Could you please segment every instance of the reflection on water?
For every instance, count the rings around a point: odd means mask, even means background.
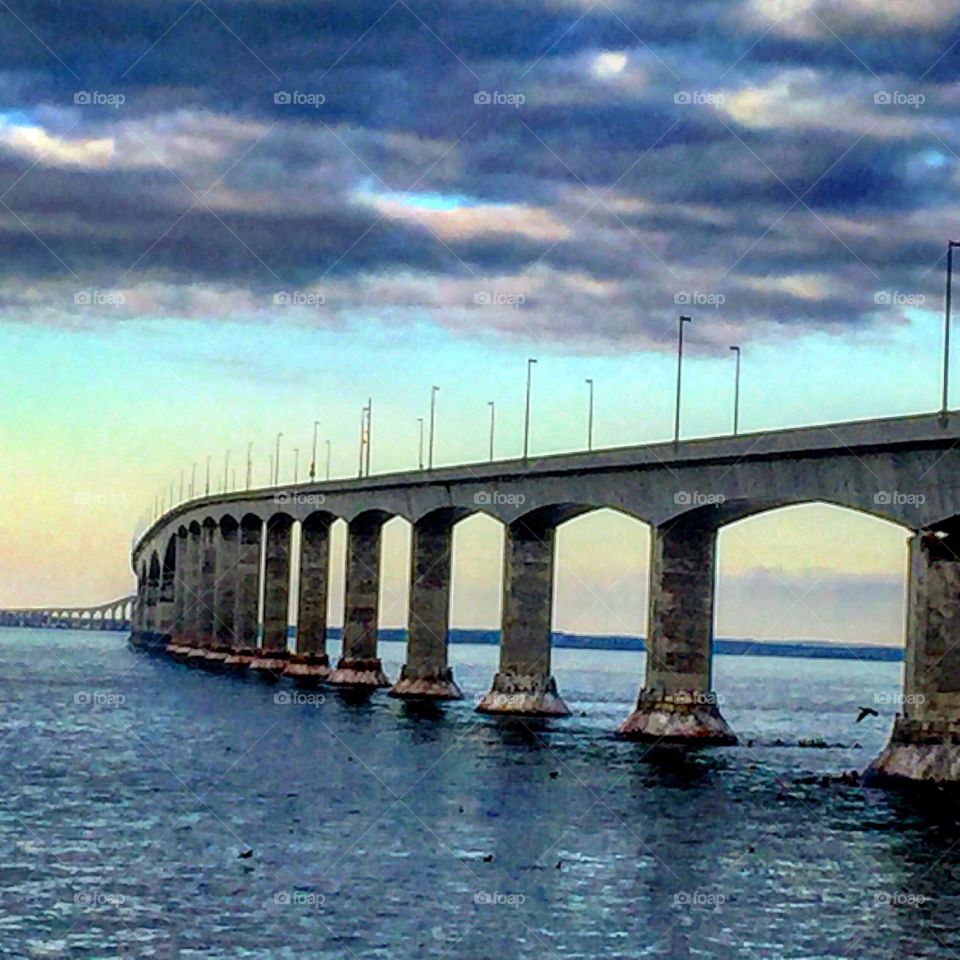
[[[725,715],[743,739],[741,746],[691,754],[619,742],[611,733],[630,708],[642,673],[643,654],[559,650],[554,673],[574,716],[553,724],[505,724],[473,713],[473,702],[491,680],[497,651],[488,647],[453,647],[454,671],[467,699],[444,707],[412,707],[381,695],[350,705],[334,694],[291,699],[286,687],[210,674],[130,651],[120,635],[0,630],[0,743],[4,788],[0,812],[0,957],[270,958],[357,957],[718,957],[953,957],[960,941],[960,832],[953,814],[932,801],[819,782],[811,775],[864,767],[883,744],[891,714],[856,725],[857,706],[899,690],[900,664],[717,657],[716,684]],[[384,643],[385,666],[395,676],[403,647]],[[832,746],[802,749],[796,741],[817,738]]]

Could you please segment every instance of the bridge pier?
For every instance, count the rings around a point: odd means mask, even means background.
[[[625,738],[650,742],[729,745],[738,741],[719,711],[715,694],[711,691],[714,601],[716,529],[695,520],[680,521],[652,530],[648,627],[646,643],[646,676],[633,713],[621,724],[618,733]]]
[[[292,678],[297,685],[311,686],[326,678],[330,672],[326,643],[329,563],[329,534],[332,518],[322,514],[315,514],[306,519],[301,526],[301,542],[298,617],[296,635],[296,653],[290,656],[284,675]]]
[[[414,524],[411,543],[411,575],[408,616],[407,657],[399,678],[390,691],[391,696],[410,699],[451,700],[462,699],[462,693],[454,681],[448,662],[449,609],[452,560],[453,518],[437,512]]]
[[[214,644],[214,597],[216,580],[218,527],[211,519],[203,523],[196,542],[195,577],[191,582],[195,585],[194,592],[195,601],[192,620],[193,632],[187,659],[192,664],[201,664],[206,661],[208,650]]]
[[[181,528],[176,535],[175,548],[175,573],[173,613],[173,619],[171,635],[171,645],[181,645],[184,641],[184,622],[186,606],[186,592],[184,579],[185,575],[187,540],[186,530]],[[122,608],[120,612],[122,618]]]
[[[234,645],[224,662],[225,667],[244,669],[256,658],[258,650],[260,557],[262,536],[262,523],[257,517],[247,516],[241,520],[238,532],[238,547],[235,588],[234,632],[235,638]]]
[[[506,714],[537,717],[561,717],[569,715],[569,710],[559,695],[551,670],[551,624],[554,558],[555,525],[549,521],[525,517],[507,527],[505,539],[502,621],[499,668],[491,687],[476,706],[479,713]]]
[[[388,515],[378,512],[368,512],[357,517],[349,523],[347,537],[346,583],[342,656],[327,678],[330,684],[354,688],[374,688],[390,686],[377,653],[381,532]]]
[[[904,710],[897,715],[888,744],[866,772],[868,780],[895,782],[925,781],[932,782],[960,782],[960,554],[960,522],[954,522],[938,531],[924,531],[910,540],[907,630],[905,658]]]
[[[206,660],[215,666],[224,662],[236,643],[235,631],[237,566],[239,555],[239,529],[235,521],[227,516],[215,529],[215,575],[213,597],[213,619],[212,644],[206,655]]]
[[[249,669],[260,674],[264,679],[277,680],[283,672],[288,661],[287,638],[290,576],[292,520],[283,513],[270,518],[266,525],[263,606],[263,631],[261,648],[257,657],[250,662]]]
[[[179,587],[183,594],[182,632],[180,636],[174,638],[174,643],[168,648],[173,656],[186,657],[189,651],[199,645],[198,633],[200,596],[201,536],[200,526],[195,523],[190,525],[183,539],[182,549],[183,555],[183,568],[178,577]]]

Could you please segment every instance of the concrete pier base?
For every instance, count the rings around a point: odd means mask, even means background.
[[[312,687],[327,679],[330,673],[329,659],[326,654],[290,654],[283,676],[292,680],[298,687]]]
[[[268,682],[277,682],[285,671],[289,659],[286,651],[265,651],[261,650],[256,657],[249,662],[248,670]]]
[[[518,674],[498,672],[494,677],[491,689],[479,701],[476,708],[479,713],[490,714],[520,715],[534,717],[565,717],[570,715],[570,710],[559,695],[554,677],[540,674]]]
[[[736,745],[738,739],[719,711],[714,695],[695,691],[642,690],[635,708],[618,729],[618,734],[623,738],[637,741],[704,746],[709,745]]]
[[[368,658],[360,659],[343,657],[338,662],[336,668],[329,673],[326,681],[329,685],[356,688],[367,688],[371,689],[389,687],[390,683],[384,672],[379,658]]]
[[[864,773],[864,782],[873,785],[908,785],[913,783],[948,784],[960,785],[960,721],[946,722],[920,722],[901,717],[896,719],[889,743]]]
[[[437,673],[430,675],[412,675],[405,666],[400,676],[389,692],[390,696],[403,699],[418,700],[458,700],[463,698],[463,694],[453,678],[452,669],[448,668],[443,674]]]
[[[189,665],[200,665],[205,661],[207,652],[206,648],[200,647],[191,647],[186,654],[184,658]]]
[[[227,658],[230,652],[229,648],[222,646],[217,646],[208,648],[204,651],[204,665],[209,669],[217,669],[221,667]]]
[[[259,651],[254,648],[239,648],[231,650],[223,662],[224,669],[239,671],[245,671],[249,666],[259,655]]]

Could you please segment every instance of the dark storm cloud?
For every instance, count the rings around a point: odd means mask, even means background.
[[[256,315],[278,288],[328,288],[340,316],[380,317],[392,323],[426,314],[468,337],[480,329],[593,347],[640,339],[655,344],[684,297],[723,297],[716,343],[743,324],[768,333],[902,321],[905,299],[937,296],[942,238],[954,230],[957,175],[956,3],[892,3],[887,12],[862,0],[609,4],[538,0],[477,6],[460,2],[200,3],[20,3],[0,9],[0,300],[7,316],[43,322],[71,322],[69,289],[113,286],[128,290],[128,308],[201,317],[208,302]],[[477,290],[526,290],[524,310],[474,310]],[[124,102],[78,105],[80,91]],[[507,102],[476,103],[480,90]],[[281,90],[304,101],[277,104]]]

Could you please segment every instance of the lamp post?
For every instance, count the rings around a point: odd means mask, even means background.
[[[949,373],[950,336],[951,314],[952,275],[953,248],[960,246],[960,241],[948,241],[945,301],[943,369],[942,396],[941,415],[946,416],[948,409]]]
[[[230,456],[230,451],[229,449],[225,451],[224,470],[224,478],[223,482],[224,486],[224,493],[226,493],[228,488],[228,480]]]
[[[734,352],[736,361],[735,370],[734,408],[733,417],[733,434],[737,436],[739,427],[739,409],[740,387],[741,357],[741,348],[736,345],[731,345],[730,350]]]
[[[418,457],[418,468],[422,471],[424,468],[424,417],[418,417],[419,434]]]
[[[331,442],[328,438],[325,442],[326,446],[326,480],[330,481],[331,465]]]
[[[489,461],[493,463],[494,457],[495,416],[495,401],[488,401],[488,405],[490,409],[489,451]]]
[[[184,471],[182,468],[180,472],[179,495],[179,502],[182,502],[184,498]]]
[[[206,459],[206,468],[205,491],[205,495],[209,497],[210,489],[210,467],[212,458],[209,454]]]
[[[366,447],[366,477],[370,476],[371,439],[372,429],[372,398],[368,398],[367,409],[367,424]]]
[[[358,477],[362,479],[364,468],[364,458],[366,434],[366,419],[367,409],[365,405],[361,412],[361,424],[359,446],[359,456]]]
[[[309,477],[312,482],[315,478],[316,472],[317,448],[317,433],[320,422],[321,421],[315,420],[313,424],[313,432],[312,455],[309,473]]]
[[[197,464],[195,461],[192,465],[191,473],[191,477],[189,491],[190,497],[193,498],[195,494],[195,483]]]
[[[523,459],[527,460],[529,449],[530,419],[531,397],[532,375],[532,368],[537,362],[536,358],[528,358],[527,363],[526,392],[524,429]]]
[[[691,318],[687,316],[680,316],[678,323],[678,342],[677,365],[676,392],[675,420],[674,439],[675,444],[679,442],[680,428],[681,392],[682,361],[683,351],[683,335],[684,323],[691,323]]]
[[[253,443],[248,441],[247,448],[246,473],[246,489],[249,490],[251,486],[252,478],[252,451]]]
[[[429,431],[428,460],[428,469],[432,470],[433,466],[434,440],[435,430],[435,417],[436,395],[439,390],[439,386],[433,385],[431,389],[430,416]]]
[[[593,441],[594,399],[594,380],[588,377],[585,381],[588,386],[589,391],[588,400],[588,416],[587,439],[587,447],[588,451],[592,451]]]
[[[293,481],[295,485],[298,483],[299,455],[299,448],[294,448],[294,477]]]
[[[280,442],[283,435],[280,431],[276,437],[276,450],[274,462],[274,486],[279,486],[280,464]]]

